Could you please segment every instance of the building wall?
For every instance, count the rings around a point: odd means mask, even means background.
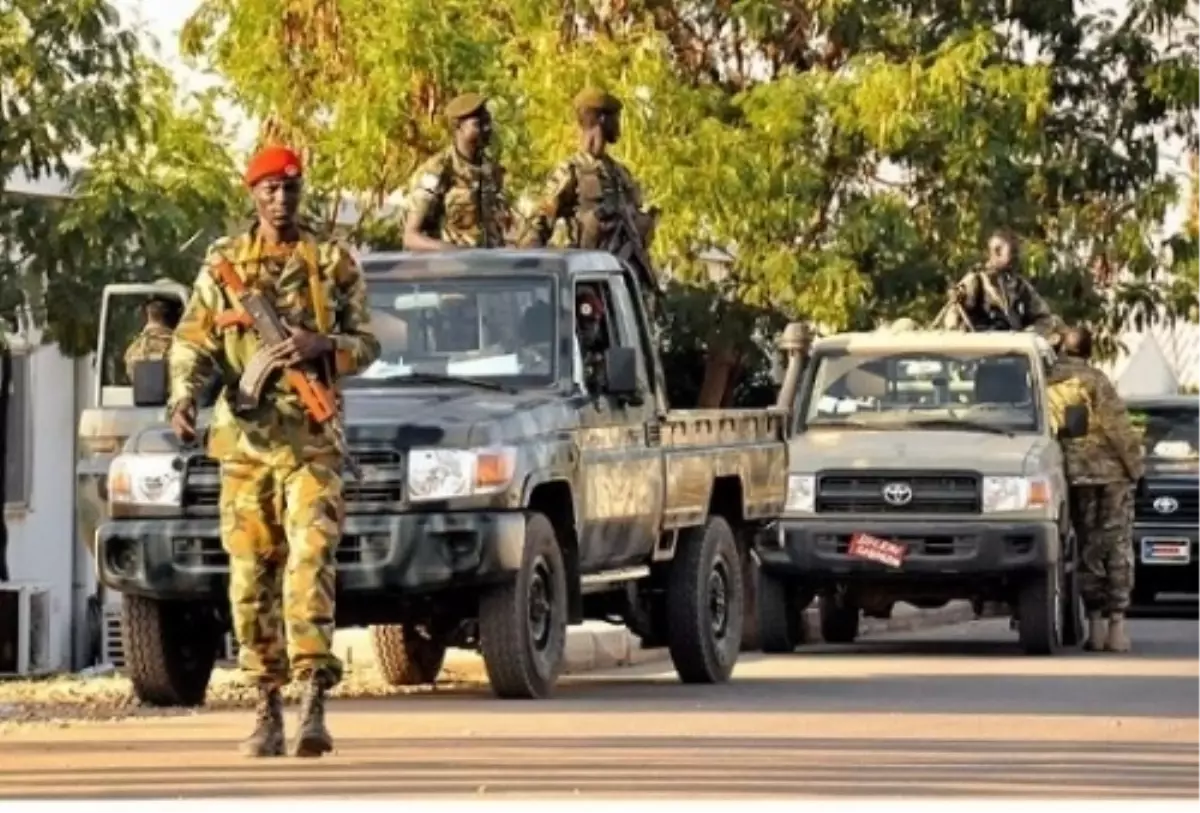
[[[4,507],[9,536],[8,562],[12,581],[46,584],[51,590],[50,666],[55,669],[71,669],[74,595],[73,576],[75,565],[74,483],[76,416],[76,362],[62,355],[55,346],[40,346],[23,338],[9,336],[14,358],[14,385],[10,401],[9,470]]]

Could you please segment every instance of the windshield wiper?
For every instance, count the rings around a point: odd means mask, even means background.
[[[446,384],[466,385],[489,390],[510,393],[517,393],[516,389],[510,386],[490,381],[475,378],[428,372],[411,372],[380,377],[367,380],[391,383]]]
[[[969,431],[979,431],[1011,437],[1015,437],[1015,433],[1011,429],[987,423],[958,418],[930,418],[914,421],[906,421],[903,425],[908,427],[929,428],[936,427]]]
[[[807,427],[826,428],[876,428],[875,424],[858,419],[847,418],[842,420],[821,419],[813,420],[807,422]]]

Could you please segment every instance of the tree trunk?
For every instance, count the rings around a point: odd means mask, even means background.
[[[735,378],[738,356],[731,348],[712,348],[709,352],[706,362],[703,382],[700,390],[697,408],[719,408],[723,405],[732,382]]]

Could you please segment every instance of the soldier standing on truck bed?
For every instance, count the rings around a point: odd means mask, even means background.
[[[458,247],[502,248],[510,221],[510,211],[503,194],[503,168],[487,159],[486,151],[492,137],[492,121],[485,96],[474,93],[459,95],[448,104],[445,111],[453,126],[453,143],[424,162],[410,178],[403,243],[408,251],[435,251]]]
[[[145,324],[143,328],[126,349],[124,360],[127,374],[132,382],[135,364],[144,361],[167,359],[172,342],[175,325],[179,319],[178,302],[172,298],[163,296],[153,296],[145,304],[143,309]]]
[[[1085,327],[1067,330],[1061,343],[1063,353],[1049,375],[1049,407],[1054,421],[1061,426],[1068,405],[1085,405],[1089,414],[1088,432],[1085,437],[1062,440],[1070,491],[1070,514],[1081,546],[1081,590],[1088,615],[1088,650],[1122,652],[1130,649],[1125,620],[1133,586],[1134,566],[1132,557],[1133,489],[1143,484],[1144,466],[1141,445],[1122,402],[1107,377],[1088,363],[1092,353],[1092,336]]]
[[[342,666],[330,648],[335,625],[335,553],[345,512],[340,445],[309,417],[296,391],[278,373],[280,368],[304,364],[318,370],[326,386],[335,387],[338,378],[366,367],[380,355],[380,345],[370,331],[365,285],[358,263],[337,243],[321,241],[298,224],[297,212],[302,191],[301,159],[289,149],[272,146],[255,155],[243,177],[256,205],[257,219],[248,232],[215,242],[210,248],[176,333],[170,356],[171,395],[168,406],[174,431],[187,443],[196,436],[196,398],[214,370],[223,372],[223,393],[214,410],[206,451],[221,465],[220,517],[222,544],[229,555],[231,611],[243,673],[258,687],[257,723],[241,750],[250,756],[279,756],[284,750],[281,688],[292,678],[305,684],[296,756],[317,756],[333,748],[324,720],[325,693],[341,680]],[[217,271],[227,262],[249,290],[263,293],[292,331],[289,340],[267,349]],[[275,370],[258,405],[238,406],[239,378],[265,353]]]
[[[614,97],[593,87],[578,93],[574,102],[580,133],[580,149],[551,172],[522,243],[529,246],[544,246],[548,242],[559,219],[566,221],[569,247],[605,250],[626,258],[634,265],[642,288],[658,286],[645,258],[652,239],[658,214],[656,209],[642,211],[643,201],[641,189],[627,168],[611,156],[607,148],[619,141],[622,104]]]
[[[1062,325],[1028,279],[1019,274],[1019,242],[1014,233],[1006,229],[999,229],[988,240],[988,258],[983,271],[971,271],[952,287],[947,308],[945,326],[950,329],[997,330],[1021,331],[1031,328],[1045,337]]]

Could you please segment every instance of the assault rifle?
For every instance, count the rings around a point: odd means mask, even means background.
[[[349,470],[359,480],[363,475],[350,453],[337,419],[337,406],[332,392],[313,372],[284,366],[283,373],[286,382],[300,399],[308,416],[320,426],[334,444]],[[221,283],[236,300],[244,315],[240,321],[256,330],[265,351],[277,347],[289,339],[291,331],[279,316],[274,307],[261,292],[248,289],[229,261],[222,258],[216,265],[216,275]],[[259,403],[268,378],[278,367],[278,361],[261,350],[250,361],[240,379],[237,396],[237,407],[241,409],[255,406]]]

